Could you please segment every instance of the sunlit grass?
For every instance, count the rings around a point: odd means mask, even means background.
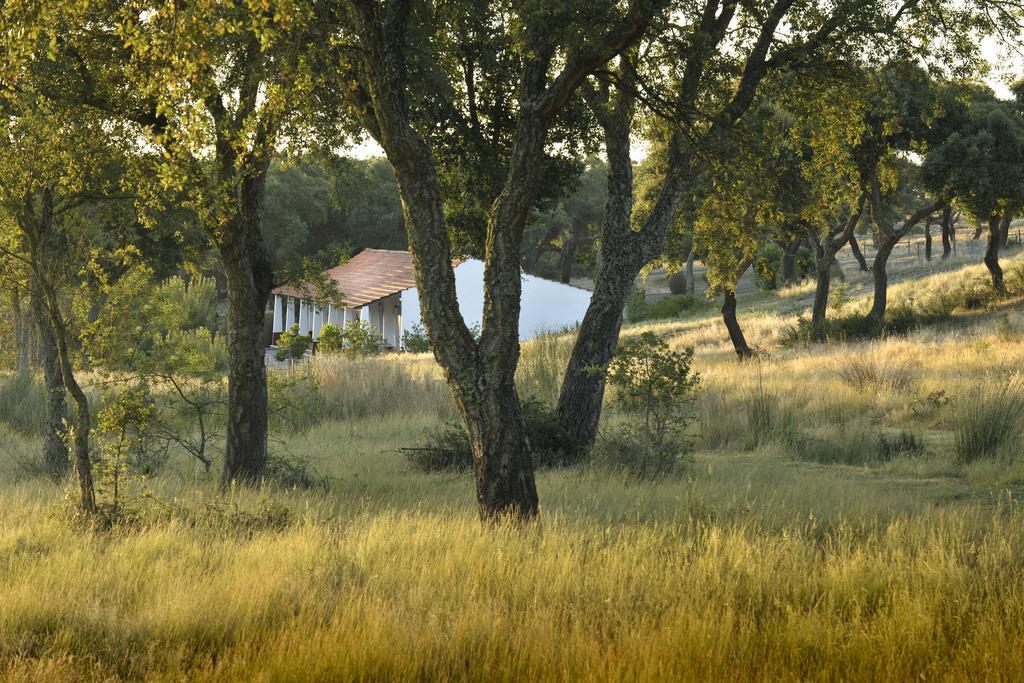
[[[301,431],[277,431],[272,446],[276,456],[302,459],[330,481],[329,490],[219,490],[217,478],[178,454],[156,477],[130,485],[131,526],[90,532],[69,521],[62,500],[69,489],[29,475],[19,462],[33,456],[36,437],[0,424],[0,679],[30,681],[125,680],[576,680],[1013,679],[1024,669],[1024,490],[1024,460],[1008,450],[964,465],[956,459],[956,413],[972,396],[1001,396],[1008,373],[1024,360],[1024,318],[1012,301],[995,310],[968,311],[902,338],[781,348],[778,341],[795,316],[765,310],[740,312],[748,339],[763,351],[755,362],[737,363],[719,319],[710,314],[627,327],[625,335],[654,330],[676,348],[693,345],[703,382],[691,435],[697,454],[682,478],[642,483],[585,469],[538,473],[541,518],[527,526],[487,526],[478,522],[470,476],[413,472],[400,451],[456,413],[442,374],[429,355],[388,356],[361,360],[320,358],[312,368],[323,396],[322,411]],[[570,339],[552,335],[524,345],[519,380],[521,394],[554,401],[570,349]],[[883,436],[905,431],[924,442],[926,453],[876,463],[862,456]],[[938,296],[978,270],[975,266],[922,278],[917,296]]]

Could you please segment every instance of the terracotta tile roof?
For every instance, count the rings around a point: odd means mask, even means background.
[[[411,254],[407,251],[371,249],[366,249],[345,263],[325,272],[336,282],[347,307],[351,308],[358,307],[412,287],[416,285]],[[272,293],[302,298],[302,293],[295,288],[286,285],[275,289]]]

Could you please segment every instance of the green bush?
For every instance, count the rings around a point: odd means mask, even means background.
[[[523,418],[532,449],[534,466],[540,468],[555,468],[575,465],[580,461],[581,450],[574,447],[570,436],[564,429],[554,408],[544,401],[530,398],[522,401]],[[401,449],[413,469],[424,472],[467,471],[473,467],[473,458],[468,433],[463,422],[449,422],[429,434],[424,442],[414,447]]]
[[[628,422],[602,431],[591,457],[591,465],[607,471],[622,473],[639,480],[647,480],[680,475],[692,461],[690,443],[679,431],[653,441],[648,438],[647,430],[639,423]]]
[[[291,359],[301,359],[310,346],[312,341],[310,336],[299,333],[299,324],[294,324],[287,330],[280,334],[277,341],[278,350],[276,357],[278,361],[285,361]]]
[[[635,288],[627,298],[626,307],[627,318],[631,321],[636,322],[650,320],[677,318],[685,314],[708,308],[708,304],[690,295],[671,295],[653,302],[647,302],[643,288]]]
[[[375,327],[371,326],[369,322],[349,321],[341,331],[342,341],[341,351],[346,355],[356,357],[378,354],[384,349],[384,340]]]
[[[323,353],[333,353],[341,350],[344,342],[344,336],[342,330],[336,325],[329,323],[323,326],[320,331],[317,342],[317,351]]]
[[[953,421],[955,456],[959,463],[966,464],[985,458],[990,458],[1005,454],[1010,454],[1010,450],[1018,446],[1024,426],[1020,417],[1024,411],[1024,380],[1020,374],[1005,382],[989,382],[972,388],[953,404]]]
[[[403,333],[402,341],[403,347],[406,351],[414,353],[424,353],[430,351],[430,346],[429,339],[423,326],[419,323],[414,323],[411,328]]]
[[[693,397],[700,380],[699,375],[692,371],[693,348],[679,352],[671,350],[666,343],[651,332],[645,332],[640,337],[621,343],[613,359],[603,371],[614,401],[631,419],[628,423],[614,427],[601,435],[594,453],[594,464],[642,478],[648,478],[676,472],[686,461],[691,447],[684,430],[693,417]]]

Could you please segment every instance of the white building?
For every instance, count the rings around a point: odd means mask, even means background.
[[[323,325],[329,322],[340,327],[350,321],[366,321],[381,335],[389,347],[401,349],[403,334],[422,322],[411,254],[405,251],[367,249],[340,266],[329,270],[325,273],[336,282],[344,303],[344,307],[318,306],[299,290],[288,285],[273,290],[273,339],[297,322],[301,334],[310,334],[315,341]],[[556,331],[579,324],[590,302],[591,291],[523,273],[519,336],[522,341],[546,331]],[[484,263],[475,259],[468,259],[454,265],[457,299],[464,320],[469,327],[481,324],[484,304],[483,287]]]

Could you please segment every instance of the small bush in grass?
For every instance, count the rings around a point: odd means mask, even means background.
[[[403,334],[402,343],[404,350],[413,353],[424,353],[430,351],[430,346],[429,339],[423,326],[419,323],[414,323],[410,330],[406,330]]]
[[[954,404],[953,419],[955,454],[958,462],[964,464],[1000,455],[1019,444],[1022,431],[1022,416],[1024,412],[1024,377],[1017,375],[1004,382],[991,381],[970,389]]]
[[[605,373],[606,381],[612,389],[614,402],[632,418],[628,423],[611,428],[601,435],[592,458],[596,465],[628,473],[639,478],[650,478],[676,472],[688,459],[690,444],[684,432],[693,415],[693,397],[700,380],[699,375],[691,370],[694,349],[688,348],[680,352],[672,351],[664,341],[649,331],[639,337],[622,343],[607,368],[594,370]]]
[[[887,357],[880,360],[875,358],[849,354],[839,362],[835,370],[836,374],[848,385],[858,391],[908,393],[914,389],[917,381],[918,368],[914,363],[900,359]]]
[[[573,447],[572,439],[565,431],[555,410],[550,404],[538,399],[529,398],[522,401],[523,415],[527,433],[532,449],[534,466],[540,468],[551,468],[577,465],[581,456],[580,450]],[[402,449],[404,455],[415,470],[426,472],[447,472],[467,471],[473,467],[473,457],[467,429],[462,422],[451,421],[429,434],[427,439],[419,446]]]
[[[282,488],[302,490],[320,490],[326,493],[330,490],[330,483],[327,477],[320,474],[307,458],[277,454],[269,454],[263,473],[265,480]]]
[[[633,290],[627,299],[626,306],[628,319],[634,322],[650,320],[677,318],[684,314],[696,311],[707,307],[707,304],[690,295],[671,295],[652,302],[646,301],[645,292],[641,287]]]
[[[317,350],[322,353],[331,353],[340,351],[343,345],[344,337],[342,330],[336,324],[329,323],[324,325],[321,329],[318,337]]]
[[[281,361],[301,359],[312,343],[311,337],[299,333],[299,324],[294,324],[287,330],[281,333],[277,340],[278,350],[276,354],[276,360]]]
[[[782,404],[779,396],[773,395],[767,391],[762,375],[759,370],[757,386],[754,391],[741,402],[747,418],[747,428],[744,434],[743,448],[750,450],[769,443],[787,446],[796,443],[798,433],[796,416],[792,410]]]
[[[913,458],[922,457],[926,454],[926,449],[922,439],[911,432],[900,431],[896,436],[888,436],[880,433],[877,440],[876,455],[878,462],[887,462],[900,457],[909,457]]]

